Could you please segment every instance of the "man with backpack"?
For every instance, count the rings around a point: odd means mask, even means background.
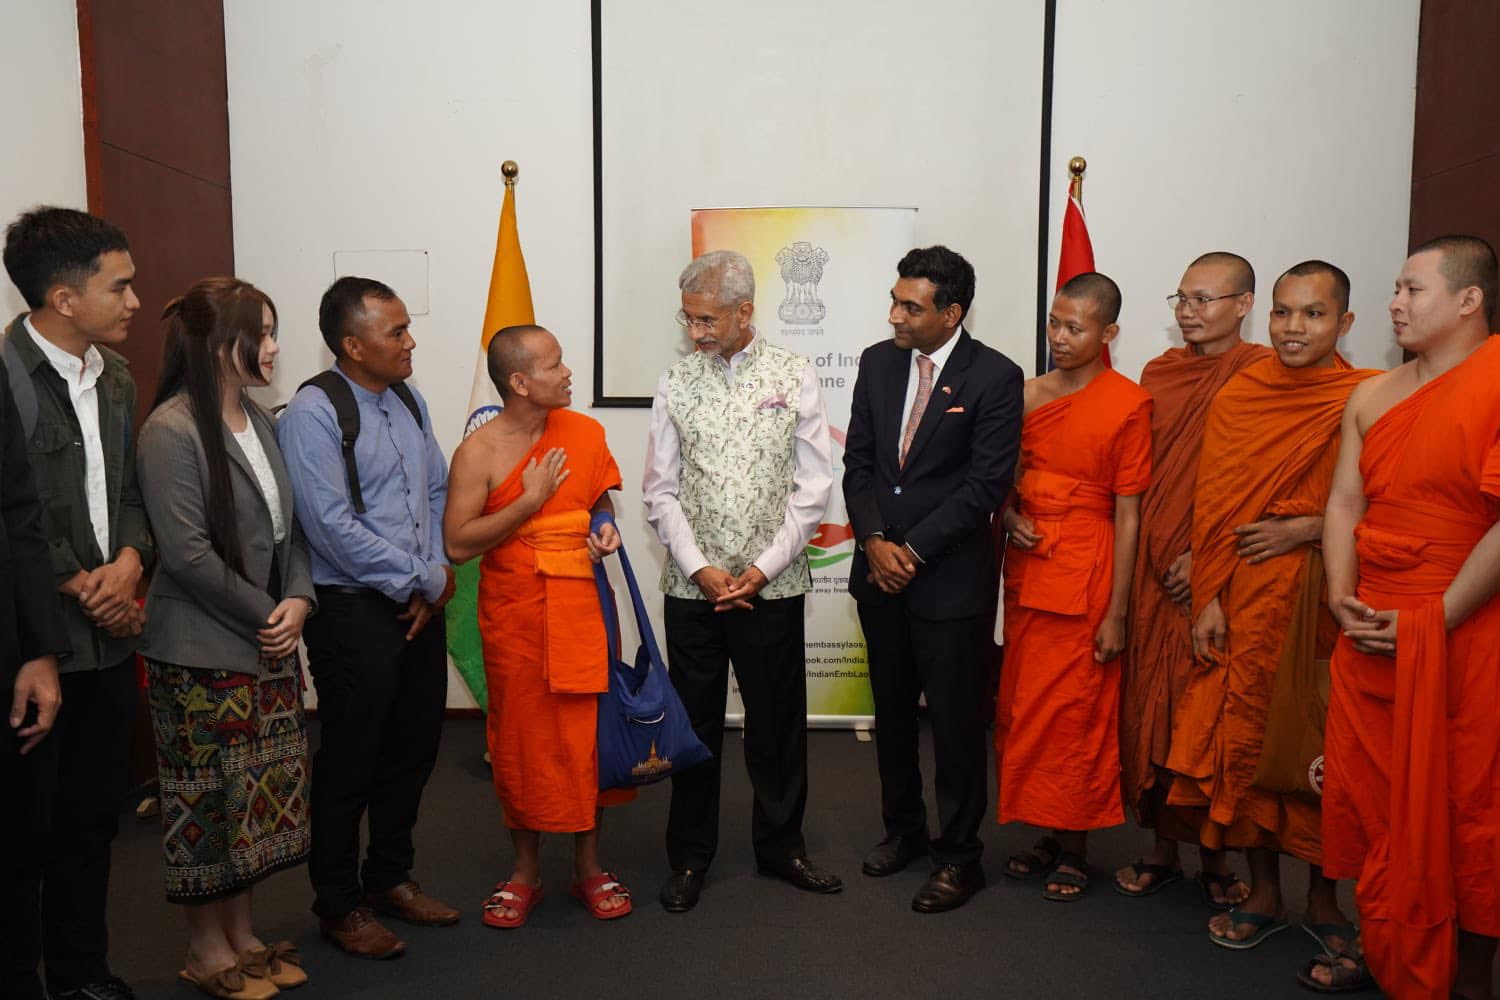
[[[457,923],[459,912],[423,893],[410,876],[414,858],[412,836],[422,793],[436,760],[446,699],[446,646],[442,608],[454,591],[454,574],[443,553],[442,524],[446,494],[446,466],[421,397],[407,385],[414,346],[408,312],[393,290],[372,278],[343,277],[324,292],[318,324],[336,364],[300,388],[279,421],[278,436],[293,487],[297,517],[306,532],[319,611],[305,626],[309,665],[318,694],[321,740],[313,761],[312,846],[309,868],[323,935],[357,958],[390,958],[404,953],[405,943],[376,919],[372,911],[426,927]],[[360,824],[368,811],[368,848],[360,865]]]

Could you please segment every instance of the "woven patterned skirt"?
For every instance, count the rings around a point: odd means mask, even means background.
[[[185,667],[147,659],[149,702],[156,742],[164,841],[166,897],[172,903],[203,903],[240,893],[273,872],[304,862],[310,847],[309,768],[299,660],[295,655],[266,666],[263,676],[223,670]]]

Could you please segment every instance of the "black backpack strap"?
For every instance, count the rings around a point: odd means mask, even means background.
[[[357,403],[347,382],[336,372],[330,369],[324,371],[302,383],[299,389],[311,386],[324,392],[334,409],[340,433],[342,452],[351,501],[355,512],[362,514],[366,512],[361,490],[354,447],[360,432],[360,417]]]
[[[0,369],[5,373],[14,403],[19,414],[24,437],[29,442],[39,418],[39,406],[35,387],[10,336],[0,336]]]
[[[410,387],[403,380],[391,384],[390,388],[397,396],[410,412],[419,429],[424,429],[424,423],[420,408]]]

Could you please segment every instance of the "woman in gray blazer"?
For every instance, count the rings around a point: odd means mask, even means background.
[[[157,742],[168,901],[187,904],[189,939],[183,977],[211,996],[261,1000],[307,980],[294,949],[287,941],[267,947],[251,930],[251,887],[268,874],[304,862],[310,845],[307,748],[298,642],[315,600],[306,550],[294,516],[289,481],[269,415],[246,396],[245,388],[267,385],[277,353],[275,308],[263,292],[236,278],[208,278],[168,305],[163,315],[168,327],[161,387],[137,444],[141,490],[161,554],[148,596],[144,642],[151,712]]]

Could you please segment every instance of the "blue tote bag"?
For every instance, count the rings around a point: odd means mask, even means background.
[[[609,653],[608,691],[600,695],[597,728],[600,790],[648,785],[710,759],[711,754],[693,731],[685,709],[669,680],[632,567],[622,546],[617,552],[630,594],[641,641],[633,666],[621,660],[621,628],[613,594],[602,561],[593,567],[606,629]],[[612,515],[602,511],[594,515],[590,529],[596,532],[603,523],[613,523]]]

